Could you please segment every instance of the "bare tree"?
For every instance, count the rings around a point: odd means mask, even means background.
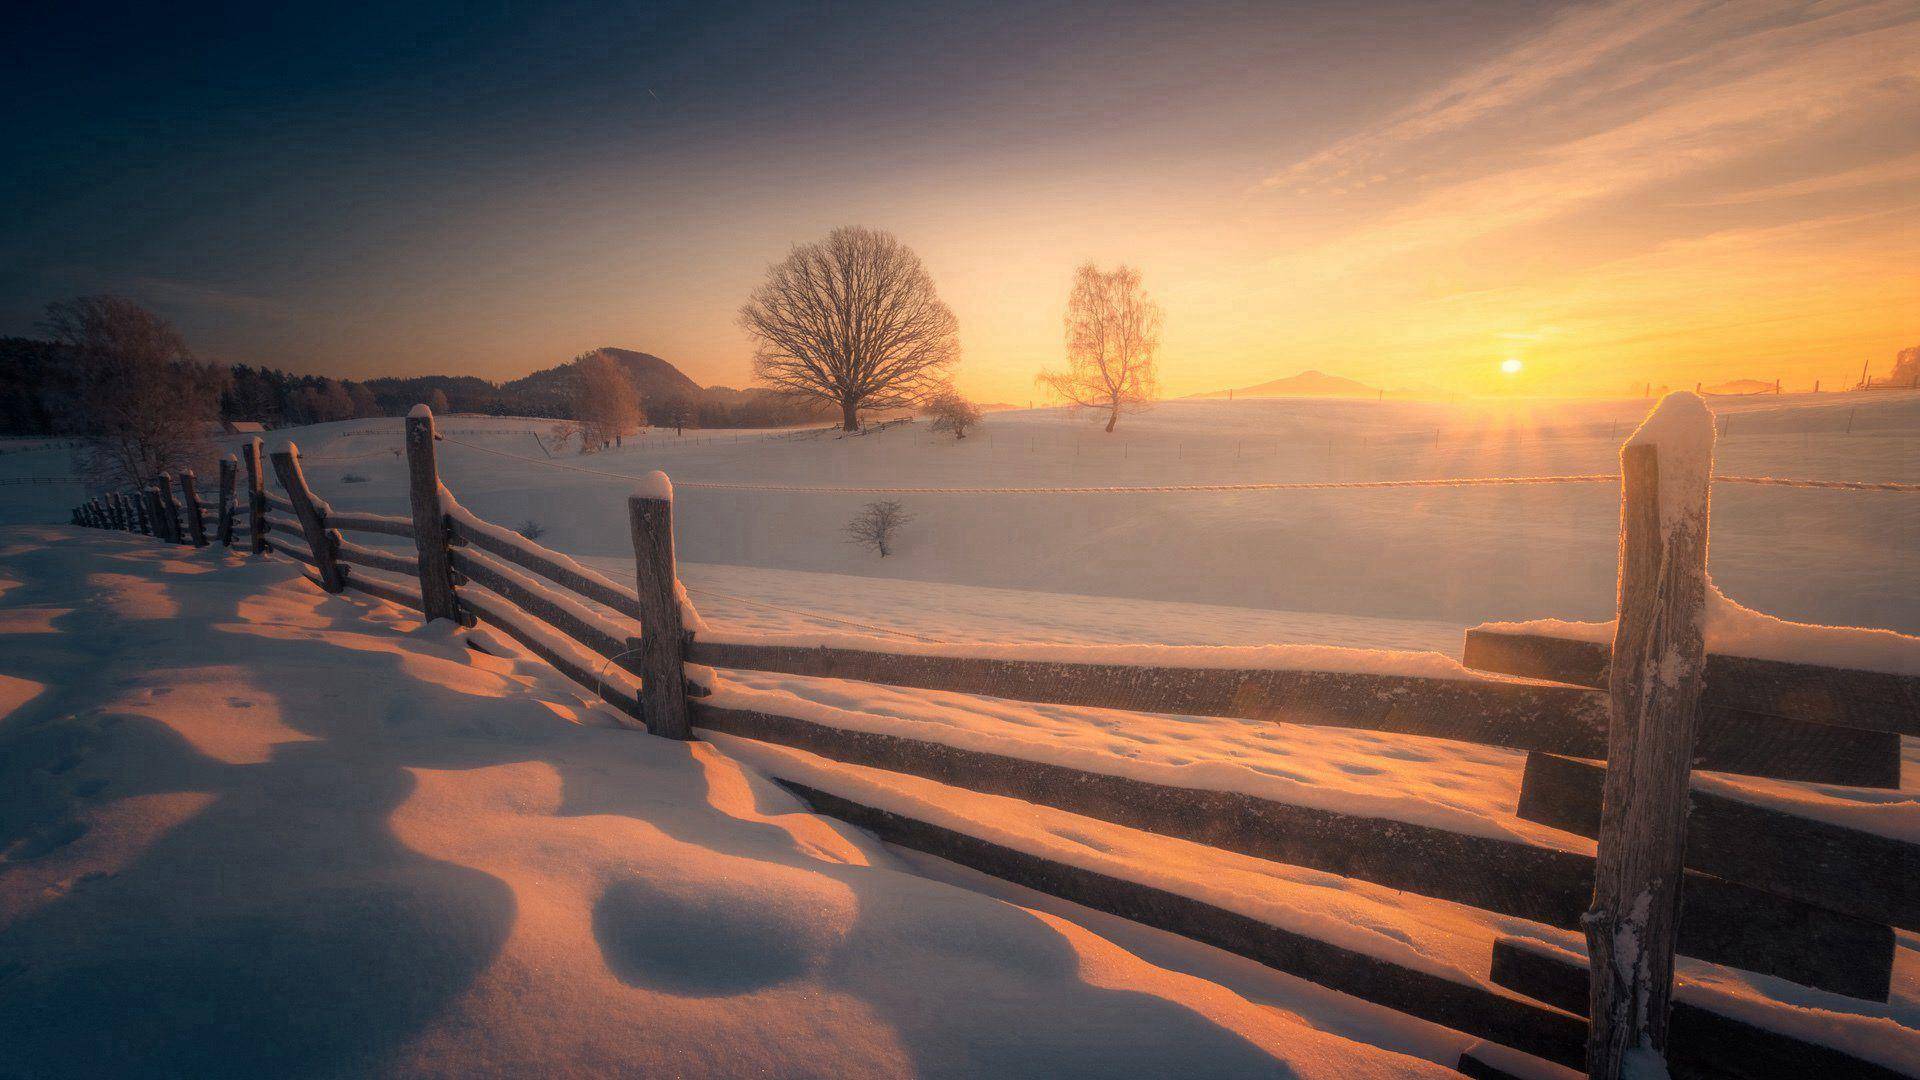
[[[846,542],[873,549],[883,558],[891,553],[893,538],[898,529],[909,523],[913,518],[898,501],[891,500],[869,502],[846,526]]]
[[[928,402],[928,414],[931,418],[931,429],[937,432],[951,432],[957,440],[966,438],[968,430],[982,423],[982,412],[980,408],[953,389],[948,388],[934,395]]]
[[[1139,272],[1123,265],[1107,273],[1088,263],[1078,268],[1064,318],[1068,369],[1063,372],[1041,372],[1036,381],[1076,408],[1096,408],[1109,414],[1105,430],[1112,433],[1121,414],[1146,408],[1158,395],[1156,359],[1162,321],[1161,308],[1141,289]]]
[[[100,295],[49,304],[41,328],[55,340],[69,347],[79,366],[78,420],[88,439],[78,463],[90,481],[101,486],[142,486],[160,473],[190,469],[211,462],[210,432],[216,419],[223,380],[221,368],[194,363],[179,332],[162,317],[123,297]]]
[[[739,323],[756,340],[755,377],[791,394],[825,400],[840,405],[844,431],[858,431],[858,410],[914,405],[945,383],[944,373],[958,358],[957,322],[918,257],[888,232],[861,227],[840,227],[822,241],[796,246],[785,260],[768,268],[767,278],[740,309]]]
[[[451,406],[446,394],[442,389],[436,387],[431,390],[428,396],[427,404],[435,416],[443,416],[451,413]]]
[[[640,404],[638,392],[624,371],[606,355],[597,352],[584,355],[575,362],[578,370],[573,392],[573,410],[582,427],[582,453],[588,452],[611,442],[637,427],[640,415]]]

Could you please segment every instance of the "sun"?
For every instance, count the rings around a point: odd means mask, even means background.
[[[1509,375],[1513,375],[1519,373],[1523,368],[1522,362],[1516,358],[1508,358],[1501,363],[1500,368],[1502,372]]]

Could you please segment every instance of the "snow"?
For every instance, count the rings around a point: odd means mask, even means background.
[[[1475,672],[1438,653],[1291,644],[1224,646],[1122,644],[1082,645],[1013,641],[931,642],[837,632],[743,633],[723,628],[709,631],[703,638],[718,643],[737,643],[796,648],[838,649],[918,656],[961,657],[1055,663],[1281,671],[1317,671],[1387,675],[1510,684],[1521,680]]]
[[[639,479],[632,491],[634,497],[651,500],[671,502],[673,498],[673,487],[666,473],[655,469]]]
[[[1442,1077],[1466,1038],[1430,1032],[1312,988],[1266,985],[1258,1001],[1200,975],[1214,952],[1187,942],[1176,966],[1154,962],[1076,922],[932,877],[860,832],[808,813],[780,788],[711,745],[675,743],[618,730],[539,662],[474,653],[448,623],[424,627],[396,607],[314,591],[288,564],[89,530],[18,526],[0,531],[0,613],[53,615],[8,622],[0,663],[10,681],[0,746],[8,810],[0,890],[0,1039],[12,1070],[34,1075],[215,1075],[1134,1076]]]
[[[1826,626],[1792,622],[1746,608],[1732,600],[1710,583],[1705,606],[1705,640],[1710,653],[1759,659],[1820,665],[1920,677],[1920,637],[1883,629],[1845,626]],[[1560,620],[1532,620],[1523,622],[1497,622],[1484,624],[1479,628],[1497,632],[1568,638],[1593,643],[1611,643],[1615,622],[1571,622]]]
[[[1624,445],[1623,450],[1646,445],[1656,449],[1662,530],[1670,535],[1688,521],[1703,518],[1707,509],[1713,461],[1714,417],[1698,394],[1688,391],[1677,391],[1666,395]]]
[[[433,416],[431,409],[424,403],[413,405],[406,416],[410,419],[431,419]]]

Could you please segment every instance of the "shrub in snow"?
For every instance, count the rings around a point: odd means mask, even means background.
[[[932,420],[931,429],[937,432],[951,432],[957,440],[965,438],[968,430],[982,422],[982,413],[979,407],[950,388],[937,394],[928,402],[927,411]]]
[[[912,517],[898,501],[882,500],[869,503],[845,528],[847,542],[875,550],[882,558],[890,554],[894,536],[898,529],[911,521]]]
[[[341,482],[350,484],[355,483],[363,483],[368,482],[368,478],[362,475],[351,473],[341,476]]]
[[[528,540],[534,540],[545,534],[547,530],[544,525],[532,519],[525,519],[517,526],[515,531]]]

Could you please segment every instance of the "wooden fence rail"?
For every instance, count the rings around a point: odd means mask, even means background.
[[[1090,662],[960,645],[896,647],[880,642],[702,635],[676,574],[670,483],[657,472],[627,501],[636,580],[631,589],[458,506],[437,475],[435,418],[421,406],[405,422],[410,517],[335,511],[307,485],[295,446],[271,455],[280,491],[268,492],[257,438],[223,465],[214,536],[224,549],[237,541],[232,492],[245,465],[249,547],[299,560],[323,590],[352,589],[423,614],[496,629],[655,735],[690,739],[697,730],[795,748],[835,762],[909,776],[1474,907],[1565,931],[1585,926],[1593,969],[1578,955],[1504,938],[1493,945],[1488,983],[1458,982],[1262,922],[1207,902],[1032,854],[775,775],[806,803],[900,844],[1240,954],[1364,999],[1611,1079],[1637,1051],[1664,1052],[1677,1077],[1767,1077],[1804,1066],[1835,1075],[1891,1075],[1872,1062],[1671,997],[1675,953],[1870,1001],[1890,994],[1895,927],[1920,930],[1920,847],[1703,791],[1688,780],[1693,769],[1862,786],[1897,787],[1900,736],[1920,733],[1920,680],[1705,653],[1700,634],[1710,457],[1684,429],[1703,420],[1680,394],[1623,451],[1621,607],[1613,645],[1483,627],[1467,634],[1464,662],[1487,676],[1193,665]],[[1599,840],[1596,852],[1487,835],[1227,791],[1186,787],[719,704],[687,683],[688,665],[771,672],[1056,704],[1352,728],[1526,750],[1518,817]],[[143,489],[78,505],[75,522],[204,544],[197,492],[183,474],[184,523],[165,474]],[[411,552],[347,541],[342,531],[410,540]],[[1470,1054],[1461,1069],[1488,1073]]]

